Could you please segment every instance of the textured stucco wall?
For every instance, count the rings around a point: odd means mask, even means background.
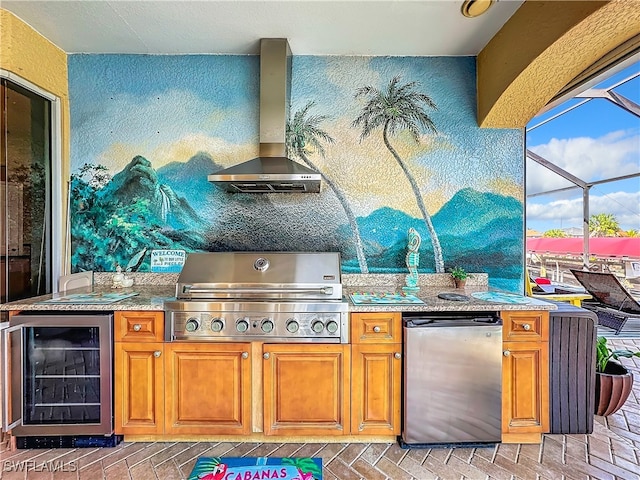
[[[225,193],[207,181],[207,175],[254,157],[258,143],[258,56],[228,55],[125,55],[73,54],[69,56],[69,84],[72,119],[71,248],[73,270],[110,271],[117,265],[139,271],[149,269],[152,250],[219,251],[234,250],[341,251],[343,273],[389,273],[406,271],[407,231],[412,227],[422,236],[420,272],[443,271],[457,264],[470,271],[489,273],[491,284],[517,292],[522,282],[524,233],[523,228],[524,132],[520,129],[482,129],[477,126],[475,106],[475,57],[411,57],[293,56],[291,100],[289,155],[324,175],[324,187],[319,194],[238,195]],[[384,123],[377,112],[388,118]]]
[[[562,88],[588,67],[616,47],[640,33],[640,5],[637,1],[615,0],[610,2],[602,1],[527,1],[522,6],[493,38],[478,56],[478,122],[481,127],[504,128],[524,127]]]
[[[11,13],[0,9],[0,64],[3,69],[9,71],[51,93],[65,100],[68,98],[67,57],[66,53]]]

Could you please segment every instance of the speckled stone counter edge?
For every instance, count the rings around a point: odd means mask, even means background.
[[[175,286],[179,274],[144,273],[140,272],[128,273],[127,271],[126,276],[134,280],[134,285],[155,285],[162,286],[173,285],[175,290]],[[94,285],[107,286],[112,285],[114,272],[94,272],[93,276],[94,280]]]
[[[405,274],[342,274],[342,283],[344,287],[360,286],[377,287],[382,287],[392,289],[401,289],[405,284]],[[443,287],[454,288],[454,283],[450,274],[445,273],[439,274],[419,274],[418,279],[418,287]],[[472,273],[468,279],[466,284],[470,286],[488,286],[488,274],[484,273]]]
[[[386,287],[391,289],[400,288],[405,284],[405,274],[342,274],[341,280],[344,287],[355,286],[369,286]],[[170,274],[148,273],[137,272],[135,273],[126,273],[126,275],[134,280],[134,285],[176,285],[178,278],[178,274]],[[451,275],[447,273],[440,274],[420,274],[418,280],[418,286],[430,286],[453,287],[453,281]],[[94,272],[94,284],[102,286],[111,286],[114,272]],[[467,285],[488,285],[488,274],[484,273],[472,273],[467,281]]]

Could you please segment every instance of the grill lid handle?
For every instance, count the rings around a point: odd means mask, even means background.
[[[262,288],[258,289],[254,288],[195,288],[191,285],[184,285],[182,291],[184,294],[204,294],[227,293],[251,293],[256,294],[269,293],[292,294],[310,293],[328,295],[333,295],[333,287],[328,286],[309,289],[283,288]]]

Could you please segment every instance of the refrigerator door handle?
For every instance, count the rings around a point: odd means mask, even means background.
[[[6,432],[14,428],[22,422],[22,403],[23,393],[22,374],[23,344],[22,339],[23,329],[23,325],[18,325],[3,329],[0,339],[0,348],[2,355],[2,368],[0,374],[3,390],[4,391],[2,409],[2,431]],[[14,334],[17,339],[12,341]],[[18,388],[17,392],[13,389]]]
[[[0,361],[1,359],[0,367],[0,390],[2,394],[1,416],[2,422],[0,422],[0,431],[5,432],[8,430],[8,419],[9,407],[8,394],[9,396],[8,387],[8,382],[7,382],[9,370],[8,363],[7,337],[6,330],[8,330],[8,321],[5,328],[4,324],[0,324]]]
[[[431,318],[416,318],[409,320],[406,325],[409,329],[410,328],[420,327],[432,324],[436,321],[435,320]]]

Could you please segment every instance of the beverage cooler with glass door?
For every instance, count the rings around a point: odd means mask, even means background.
[[[10,317],[9,326],[3,333],[3,367],[4,385],[10,390],[4,395],[3,428],[10,431],[17,439],[17,448],[38,448],[100,446],[114,446],[120,439],[113,434],[112,383],[113,314],[101,312],[95,313],[65,311],[63,315],[49,312],[18,314]]]

